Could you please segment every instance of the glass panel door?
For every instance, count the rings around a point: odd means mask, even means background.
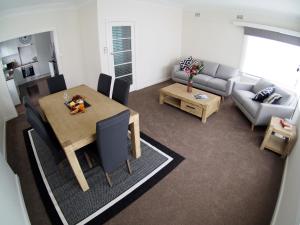
[[[116,79],[122,79],[128,81],[131,85],[133,82],[133,60],[132,37],[132,26],[111,25],[112,39],[111,54],[113,57],[113,71]]]

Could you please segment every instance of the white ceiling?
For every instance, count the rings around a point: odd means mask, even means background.
[[[201,7],[218,8],[228,8],[238,10],[257,10],[264,11],[264,10],[273,12],[289,14],[300,16],[300,0],[140,0],[143,1],[149,1],[169,3],[176,3],[186,8],[194,8],[201,9]],[[86,0],[0,0],[0,11],[11,10],[16,8],[33,6],[45,4],[75,4]]]
[[[225,8],[234,10],[239,11],[254,10],[273,12],[278,13],[291,14],[295,15],[300,16],[300,0],[146,0],[148,1],[165,2],[181,4],[184,8],[201,10],[201,8],[208,8],[212,9],[217,8],[217,9],[221,8]]]
[[[0,11],[3,11],[16,9],[26,7],[37,6],[42,5],[55,4],[74,4],[80,1],[78,0],[0,0]]]

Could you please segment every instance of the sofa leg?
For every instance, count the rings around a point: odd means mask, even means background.
[[[254,131],[254,129],[255,125],[253,123],[251,126],[251,130]]]
[[[222,103],[223,102],[225,101],[225,97],[223,96],[221,96]]]

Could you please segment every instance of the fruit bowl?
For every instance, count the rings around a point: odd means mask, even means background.
[[[90,106],[85,100],[85,98],[79,95],[74,95],[71,100],[65,103],[66,106],[70,109],[70,113],[72,114],[83,113],[85,112],[86,108]]]

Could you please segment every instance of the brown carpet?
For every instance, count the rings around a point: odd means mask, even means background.
[[[109,225],[123,224],[138,225],[163,225],[167,224],[174,225],[228,225],[269,225],[276,202],[283,170],[283,160],[277,155],[269,151],[260,151],[259,146],[262,140],[265,128],[257,128],[252,132],[248,121],[234,105],[229,97],[222,103],[220,111],[208,118],[207,123],[203,125],[198,118],[167,105],[158,105],[158,89],[172,82],[168,81],[130,94],[129,106],[140,113],[140,125],[143,132],[186,158],[174,171],[136,201],[108,222]],[[22,134],[22,130],[28,127],[24,114],[7,123],[7,136],[8,162],[20,177],[23,192],[30,219],[33,225],[46,225],[50,223],[41,201],[31,172]]]

